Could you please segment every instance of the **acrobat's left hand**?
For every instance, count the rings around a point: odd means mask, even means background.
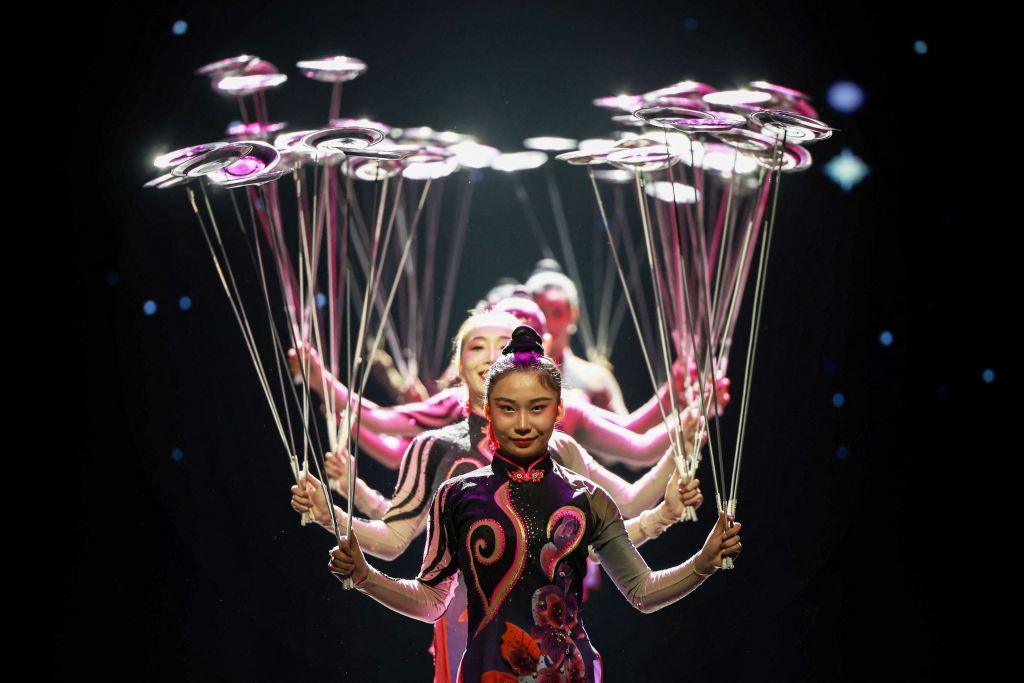
[[[703,496],[699,488],[700,482],[696,477],[683,484],[677,469],[671,476],[665,491],[664,502],[674,521],[682,518],[685,507],[699,508],[703,502]]]
[[[330,551],[329,569],[339,580],[352,579],[353,583],[357,585],[367,578],[369,571],[369,567],[359,546],[356,536],[353,532],[349,537],[342,537],[339,545]]]
[[[721,568],[723,557],[737,557],[742,549],[740,537],[741,524],[735,522],[729,527],[729,520],[725,512],[721,512],[715,526],[709,535],[702,549],[694,559],[694,566],[697,572],[703,575],[710,574],[714,568]]]

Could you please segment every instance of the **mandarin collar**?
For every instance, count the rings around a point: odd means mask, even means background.
[[[552,461],[549,450],[543,453],[524,465],[520,465],[517,460],[498,449],[494,454],[492,462],[492,469],[497,473],[504,476],[517,483],[535,483],[541,481],[545,475],[552,467]]]

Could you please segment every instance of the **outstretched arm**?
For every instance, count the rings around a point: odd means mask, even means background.
[[[454,593],[455,579],[454,573],[435,584],[427,584],[418,579],[408,580],[389,577],[367,563],[361,552],[357,536],[353,533],[351,540],[343,537],[340,543],[330,553],[329,570],[341,580],[351,578],[357,589],[393,611],[424,622],[433,623],[442,617]]]
[[[635,517],[658,503],[672,474],[676,469],[671,451],[665,453],[655,466],[634,482],[627,481],[595,460],[574,438],[561,432],[555,432],[549,442],[549,448],[560,457],[563,464],[568,468],[600,485],[610,495],[624,517]]]
[[[386,560],[393,560],[403,553],[424,528],[428,512],[432,483],[434,479],[437,459],[431,459],[430,455],[434,446],[441,447],[434,436],[424,435],[413,440],[403,457],[395,492],[390,505],[379,520],[364,520],[353,517],[353,526],[368,553]],[[312,510],[316,521],[326,529],[333,532],[328,497],[323,496],[321,483],[308,473],[304,490],[297,486],[292,487],[292,506],[299,513]],[[344,529],[349,516],[338,506],[333,506],[338,524]]]
[[[644,434],[636,434],[602,418],[593,406],[566,406],[566,431],[568,431],[593,454],[606,462],[618,462],[633,468],[653,466],[669,448],[671,435],[667,425],[664,421]],[[690,407],[678,413],[682,423],[685,449],[689,452],[701,420],[698,409]]]
[[[646,613],[653,612],[677,601],[693,591],[720,566],[723,557],[738,555],[741,549],[739,538],[740,524],[727,528],[727,517],[722,513],[701,550],[685,562],[666,570],[652,571],[628,539],[621,518],[610,499],[599,490],[592,500],[599,526],[592,546],[602,565],[618,589],[636,609]]]
[[[428,539],[419,575],[413,580],[402,580],[386,576],[369,565],[363,556],[356,536],[351,539],[344,539],[331,553],[330,570],[342,579],[351,577],[357,589],[395,612],[426,622],[434,622],[443,615],[450,601],[455,585],[455,577],[458,567],[449,539],[454,537],[451,531],[450,516],[442,513],[441,509],[446,496],[443,488],[434,496],[428,523]]]
[[[380,406],[369,399],[361,398],[359,404],[361,408],[361,425],[363,429],[379,434],[387,434],[399,436],[413,436],[421,431],[412,418],[393,409]],[[324,366],[318,353],[313,349],[308,349],[306,353],[308,374],[307,380],[309,387],[337,412],[341,413],[348,403],[350,395],[349,389]],[[302,375],[303,363],[296,349],[290,349],[288,353],[289,366],[294,375]]]
[[[352,523],[353,532],[363,539],[367,552],[377,557],[387,560],[395,560],[408,547],[421,530],[420,519],[406,519],[389,521],[379,520],[366,520],[353,516]],[[329,505],[334,507],[334,518],[342,530],[347,529],[348,515],[341,507],[329,503],[321,483],[312,474],[306,474],[304,489],[294,484],[291,488],[292,496],[291,505],[299,514],[312,510],[317,523],[330,533],[334,532]]]
[[[364,481],[361,477],[356,477],[354,484],[354,502],[357,509],[372,520],[382,519],[391,504],[391,499],[375,489]],[[333,490],[343,497],[348,497],[348,478],[352,460],[351,456],[343,457],[335,453],[327,453],[325,457],[325,471]]]

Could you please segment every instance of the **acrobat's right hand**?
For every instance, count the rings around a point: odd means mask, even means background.
[[[320,356],[314,348],[308,343],[304,343],[296,347],[289,349],[287,353],[287,364],[296,384],[301,384],[304,371],[308,373],[306,381],[309,388],[322,397],[324,385],[324,378]]]
[[[345,448],[341,455],[333,452],[325,454],[325,471],[333,489],[341,495],[347,497],[348,493],[348,472],[350,471],[352,459]]]
[[[330,551],[329,570],[340,580],[351,579],[357,585],[365,579],[369,572],[369,567],[359,546],[357,538],[354,533],[349,537],[342,537],[339,545]]]
[[[327,505],[331,504],[325,496],[321,483],[311,474],[305,472],[300,480],[300,485],[293,485],[290,490],[292,495],[291,500],[291,506],[300,515],[312,510],[314,517],[319,524],[327,528],[332,528],[330,511]]]

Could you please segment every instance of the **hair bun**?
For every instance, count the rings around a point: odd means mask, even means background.
[[[541,336],[535,329],[527,325],[519,325],[513,332],[510,340],[502,350],[502,354],[523,353],[534,353],[544,356],[544,350]]]

